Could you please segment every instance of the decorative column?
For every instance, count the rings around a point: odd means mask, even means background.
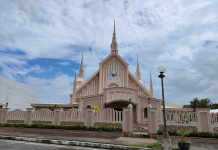
[[[95,109],[93,108],[85,108],[85,126],[88,126],[86,127],[90,126],[94,126],[94,119]]]
[[[3,123],[1,122],[3,114],[3,109],[0,109],[0,123]]]
[[[26,108],[26,114],[25,123],[30,124],[32,121],[32,114],[35,110],[35,108]]]
[[[210,113],[210,108],[196,108],[197,117],[198,125],[198,132],[212,132],[211,120]]]
[[[8,112],[10,111],[10,108],[3,108],[1,120],[2,123],[6,123],[7,119]]]
[[[53,123],[51,124],[58,125],[59,125],[61,120],[61,114],[63,110],[63,108],[54,108],[54,114]]]

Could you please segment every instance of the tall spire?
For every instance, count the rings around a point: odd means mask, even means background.
[[[149,90],[152,97],[153,97],[153,86],[152,81],[151,70],[150,72],[150,90]]]
[[[74,86],[76,85],[76,74],[77,70],[76,69],[75,73]]]
[[[141,81],[141,75],[139,66],[138,57],[138,53],[137,56],[137,65],[135,75],[138,80]]]
[[[113,54],[117,54],[117,49],[118,51],[117,46],[118,46],[116,38],[115,25],[115,18],[114,20],[114,30],[112,39],[111,48],[111,54],[113,52],[114,53]],[[114,52],[113,51],[116,51]]]
[[[84,74],[83,61],[83,51],[82,53],[82,58],[80,66],[78,78],[83,78],[83,82],[84,80]]]

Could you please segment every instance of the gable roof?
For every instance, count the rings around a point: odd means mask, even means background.
[[[126,66],[130,66],[129,65],[118,53],[117,55],[109,54],[104,60],[99,63],[99,67],[100,66],[109,59],[113,56],[117,56]]]
[[[99,69],[90,77],[81,85],[76,89],[76,92],[83,88],[86,84],[92,80],[99,72]]]

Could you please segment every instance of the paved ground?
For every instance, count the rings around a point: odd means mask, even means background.
[[[144,144],[156,142],[161,142],[154,139],[144,138],[140,138],[122,137],[118,137],[120,138],[114,137],[98,137],[90,135],[85,136],[83,135],[64,134],[42,133],[21,132],[9,132],[2,130],[0,130],[0,135],[10,135],[22,137],[39,138],[45,139],[62,140],[74,141],[93,142],[111,144],[123,145],[130,144]],[[218,150],[218,144],[214,144],[196,143],[192,143],[191,146],[191,150]],[[172,146],[175,148],[177,148],[178,143],[176,142],[172,142]]]
[[[109,150],[107,149],[100,149],[87,147],[71,146],[67,146],[51,144],[34,143],[32,142],[17,141],[11,140],[0,140],[0,150],[6,150],[4,149],[13,150]]]

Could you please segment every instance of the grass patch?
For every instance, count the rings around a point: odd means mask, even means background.
[[[150,143],[145,146],[148,148],[161,147],[161,143],[157,143],[159,142],[155,143]]]
[[[145,145],[143,144],[128,144],[128,146],[137,147],[151,148],[161,147],[161,143],[157,143],[159,142],[155,143],[150,143]]]

